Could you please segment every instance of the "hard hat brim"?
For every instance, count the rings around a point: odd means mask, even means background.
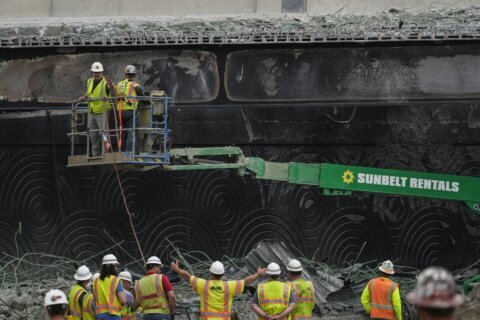
[[[298,268],[291,268],[287,267],[287,270],[293,272],[299,272],[303,271],[302,267]]]
[[[407,295],[407,299],[416,306],[428,308],[443,309],[447,309],[454,308],[458,307],[464,303],[464,296],[460,294],[455,294],[451,299],[447,300],[436,300],[425,298],[418,297],[414,290]]]
[[[379,270],[382,271],[384,273],[391,275],[395,274],[396,273],[392,270],[388,270],[384,268],[381,266],[380,265]]]
[[[76,274],[74,275],[74,279],[78,281],[86,281],[91,279],[92,278],[92,274],[91,273],[88,275],[83,276],[79,276]]]
[[[123,280],[127,281],[131,283],[133,283],[132,279],[125,278],[123,277],[118,277],[122,280]]]
[[[277,271],[268,271],[267,269],[266,273],[269,275],[279,275],[281,274],[281,270]]]

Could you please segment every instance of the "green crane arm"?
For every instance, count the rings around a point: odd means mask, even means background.
[[[166,170],[194,170],[217,169],[237,169],[241,175],[247,171],[252,172],[257,179],[262,179],[282,181],[294,184],[313,185],[323,189],[326,195],[347,195],[354,191],[379,193],[452,200],[465,202],[473,210],[480,213],[480,178],[471,177],[410,171],[322,163],[316,164],[291,162],[285,163],[269,162],[257,157],[245,157],[241,149],[236,147],[216,147],[212,148],[200,148],[170,149],[171,158],[187,158],[190,164],[164,166]],[[228,163],[203,160],[196,158],[204,156],[236,156],[236,162]]]

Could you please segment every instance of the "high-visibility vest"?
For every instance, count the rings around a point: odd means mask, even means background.
[[[83,320],[95,320],[95,313],[92,307],[93,294],[86,294],[84,297],[82,305],[82,314]]]
[[[113,315],[121,315],[122,305],[119,300],[117,296],[116,291],[120,281],[120,278],[111,275],[102,280],[98,277],[94,282],[94,290],[95,312],[97,314],[107,313]]]
[[[232,318],[232,308],[234,296],[242,292],[244,287],[244,282],[241,280],[226,281],[222,280],[206,280],[194,277],[192,279],[192,287],[200,296],[200,319],[217,320],[228,320]]]
[[[69,303],[69,314],[68,319],[71,320],[81,320],[82,318],[82,310],[79,301],[80,296],[84,293],[86,294],[87,292],[83,287],[77,284],[73,286],[69,293],[68,299]]]
[[[124,305],[122,309],[121,315],[121,319],[124,320],[131,320],[135,319],[135,315],[132,307],[127,305]]]
[[[135,89],[139,84],[131,80],[125,79],[116,85],[116,97],[130,97],[128,98],[119,98],[116,103],[117,110],[136,110],[138,105],[138,101],[131,97],[137,96]]]
[[[144,314],[149,314],[153,313],[158,314],[170,314],[168,300],[165,293],[163,288],[162,279],[163,275],[159,274],[151,274],[143,277],[137,282],[134,289],[135,291],[135,298],[139,302]]]
[[[280,313],[285,310],[288,306],[292,288],[290,284],[274,280],[267,281],[269,282],[259,284],[258,289],[258,295],[259,307],[268,315],[272,316]]]
[[[109,98],[106,91],[106,81],[104,77],[93,90],[94,78],[87,79],[87,91],[86,98],[102,98],[104,97]],[[97,100],[95,101],[90,101],[89,106],[90,112],[95,113],[104,113],[110,110],[111,106],[109,100],[104,101],[102,100]]]
[[[370,317],[373,318],[390,319],[395,320],[395,315],[394,308],[392,302],[392,295],[394,291],[399,285],[389,279],[380,277],[369,281],[368,286],[370,294],[370,304],[371,308]]]
[[[315,291],[312,282],[300,277],[292,281],[293,289],[294,290],[296,306],[294,310],[292,311],[291,316],[292,319],[299,320],[310,319],[312,315],[313,310],[315,301]]]

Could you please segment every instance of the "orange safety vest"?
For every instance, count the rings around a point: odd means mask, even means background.
[[[69,293],[69,303],[68,307],[69,311],[69,315],[67,318],[70,320],[81,320],[82,318],[82,311],[80,306],[79,301],[80,296],[84,293],[86,294],[87,292],[83,287],[77,284],[73,286]]]
[[[93,294],[86,294],[84,297],[82,305],[82,314],[83,320],[95,320],[95,313],[92,307]]]
[[[369,281],[368,286],[370,294],[370,304],[371,308],[370,317],[373,318],[388,319],[395,320],[395,315],[394,308],[392,302],[392,296],[394,291],[399,285],[389,279],[385,278],[377,278]]]
[[[120,278],[111,275],[102,280],[98,277],[94,282],[94,289],[95,313],[98,314],[107,313],[113,315],[121,315],[122,305],[119,300],[117,296],[116,291],[120,281]]]
[[[137,282],[134,289],[135,293],[136,300],[139,302],[144,314],[148,314],[152,313],[159,314],[170,314],[168,300],[165,293],[163,288],[162,279],[163,275],[159,274],[151,274],[143,277]]]
[[[259,306],[266,314],[271,316],[278,314],[282,312],[288,307],[289,303],[290,296],[292,288],[290,284],[278,281],[279,280],[271,280],[267,282],[259,284],[258,289],[258,296]],[[261,319],[265,318],[259,317]]]

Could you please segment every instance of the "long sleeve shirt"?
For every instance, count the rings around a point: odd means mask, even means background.
[[[392,296],[392,302],[395,314],[396,320],[402,320],[402,304],[399,289],[398,287],[393,291]],[[367,285],[364,290],[361,297],[361,302],[365,310],[369,315],[371,310],[370,303],[371,298],[370,294],[370,291],[368,285]]]

